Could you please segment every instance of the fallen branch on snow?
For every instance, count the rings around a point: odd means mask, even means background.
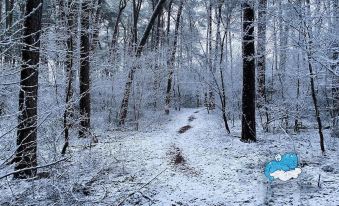
[[[59,163],[68,159],[69,158],[64,158],[62,159],[61,159],[57,161],[41,166],[27,168],[14,171],[6,174],[0,177],[0,180],[14,174],[26,171],[28,170],[37,169],[48,167]]]
[[[149,181],[140,187],[140,188],[129,194],[121,201],[117,204],[117,206],[121,206],[127,199],[135,194],[135,193],[140,192],[140,190],[144,188],[156,179],[158,178],[156,177],[158,177],[167,170],[167,168],[163,170]]]

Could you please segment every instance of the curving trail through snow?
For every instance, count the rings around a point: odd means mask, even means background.
[[[257,154],[260,152],[254,144],[244,144],[240,142],[238,138],[228,136],[223,128],[223,123],[219,120],[215,114],[209,114],[203,109],[185,109],[179,112],[173,112],[170,116],[167,123],[150,132],[135,133],[135,135],[126,139],[115,140],[121,143],[116,143],[112,142],[111,146],[118,147],[113,155],[120,159],[123,166],[123,170],[128,174],[132,173],[140,181],[145,182],[164,169],[168,168],[157,180],[144,190],[156,205],[257,205],[264,201],[264,198],[257,198],[256,196],[263,197],[261,193],[265,192],[264,178],[261,171],[262,165]],[[174,147],[180,149],[185,160],[185,165],[182,166],[173,164],[170,154]],[[189,125],[193,127],[180,135],[177,130],[186,125]],[[192,122],[188,118],[193,116]],[[134,204],[132,199],[129,204]],[[119,189],[115,191],[119,193]]]
[[[184,109],[179,112],[172,112],[168,119],[159,121],[159,125],[144,132],[138,132],[125,138],[112,139],[111,150],[114,145],[114,154],[121,162],[117,171],[123,170],[122,176],[117,175],[111,179],[131,177],[132,182],[147,182],[160,172],[166,169],[159,177],[127,200],[124,205],[146,205],[150,204],[159,205],[280,205],[316,205],[324,203],[328,205],[335,205],[337,190],[337,182],[326,183],[328,187],[322,191],[316,190],[312,178],[316,178],[318,174],[313,173],[314,168],[310,165],[303,168],[306,174],[295,180],[284,183],[276,182],[268,185],[263,173],[264,164],[277,154],[288,151],[292,148],[290,140],[281,134],[277,135],[258,134],[259,143],[247,144],[240,142],[239,138],[227,135],[223,127],[223,123],[216,114],[209,114],[203,109]],[[119,184],[111,194],[118,201],[132,191],[138,190],[138,185],[125,184]],[[308,147],[299,151],[318,151],[317,143],[315,138],[315,143],[303,144],[308,141],[302,136],[297,144],[297,148]],[[184,160],[184,164],[175,164],[173,158],[179,150]],[[311,153],[301,154],[303,161],[313,161],[315,156]],[[232,130],[233,134],[240,135],[240,122],[236,123]],[[188,125],[192,127],[181,134],[177,131],[181,128]],[[324,178],[328,177],[333,174],[324,174]],[[305,185],[309,185],[310,189],[305,189]],[[339,173],[334,176],[339,180]],[[324,164],[328,160],[322,160]]]
[[[41,179],[30,182],[26,181],[0,182],[0,205],[7,205],[14,196],[17,202],[31,201],[34,195],[34,200],[37,205],[50,205],[58,203],[64,205],[125,205],[216,206],[241,206],[275,205],[339,206],[339,158],[338,139],[328,138],[329,132],[325,130],[327,151],[326,156],[322,156],[319,150],[319,144],[316,130],[309,130],[299,134],[288,136],[283,133],[270,134],[261,132],[258,126],[258,142],[250,144],[240,142],[238,137],[240,133],[240,122],[235,122],[231,130],[233,135],[227,135],[224,128],[223,123],[216,112],[208,113],[203,109],[185,109],[172,113],[168,116],[158,112],[143,114],[139,125],[140,131],[95,131],[96,135],[100,133],[99,144],[89,145],[89,139],[74,139],[69,150],[70,160],[55,168],[53,180],[49,179]],[[273,159],[276,155],[293,151],[295,146],[300,162],[302,172],[298,178],[286,182],[274,181],[269,185],[264,174],[265,163]],[[32,193],[32,184],[37,189]],[[15,197],[11,192],[16,191]],[[177,132],[182,129],[181,133]]]

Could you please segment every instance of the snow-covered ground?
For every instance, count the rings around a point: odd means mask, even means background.
[[[203,109],[184,109],[173,113],[168,117],[161,115],[152,122],[148,121],[140,126],[141,131],[95,131],[99,134],[99,144],[91,145],[84,141],[74,140],[67,155],[71,158],[45,171],[51,172],[50,177],[37,180],[23,181],[4,179],[0,181],[0,205],[152,205],[227,205],[296,205],[335,206],[339,205],[339,139],[331,138],[328,131],[325,131],[327,155],[322,156],[320,152],[318,135],[316,130],[309,130],[296,135],[288,135],[283,133],[269,134],[258,131],[258,143],[244,144],[236,137],[240,135],[240,122],[236,122],[232,129],[232,135],[227,135],[224,129],[223,124],[217,115],[213,113],[209,114]],[[276,181],[269,184],[263,172],[266,161],[273,160],[276,154],[282,154],[288,152],[295,152],[299,155],[302,172],[298,178],[286,182]],[[192,127],[182,133],[178,132],[181,128],[188,125]],[[149,114],[154,120],[155,114]]]

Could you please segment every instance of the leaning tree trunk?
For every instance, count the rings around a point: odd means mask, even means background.
[[[242,127],[241,140],[244,142],[251,142],[256,141],[256,132],[255,109],[255,61],[254,57],[255,53],[254,40],[254,11],[252,7],[248,4],[244,2],[243,6],[243,40],[242,44],[243,56],[243,83],[242,106]]]
[[[168,114],[169,114],[170,110],[171,95],[172,85],[174,70],[175,59],[177,48],[178,37],[179,31],[180,22],[182,11],[183,5],[183,1],[181,0],[180,3],[177,15],[175,27],[175,31],[173,45],[172,50],[170,55],[171,55],[167,63],[169,72],[168,75],[167,86],[165,102],[165,113]]]
[[[27,178],[34,177],[37,172],[36,166],[37,166],[37,103],[38,83],[38,77],[40,39],[42,8],[42,0],[27,0],[24,27],[22,56],[21,76],[19,98],[19,114],[18,121],[19,121],[17,133],[17,147],[15,160],[15,170],[18,172],[14,174],[14,178]]]
[[[127,116],[127,113],[129,101],[132,85],[134,78],[134,74],[137,68],[137,66],[133,66],[131,70],[129,72],[127,80],[125,86],[124,94],[120,109],[119,116],[119,124],[120,126],[125,124],[125,120]],[[138,46],[135,56],[138,58],[140,57],[151,31],[155,21],[157,17],[161,12],[166,0],[159,0],[159,1],[156,7],[148,24],[141,40]]]
[[[89,28],[90,0],[85,0],[82,4],[81,21],[81,32],[80,43],[81,47],[80,54],[81,61],[80,70],[79,83],[80,81],[80,116],[81,114],[80,125],[81,127],[79,131],[79,137],[85,137],[85,134],[89,132],[90,126],[90,115],[91,111],[90,98],[90,68],[89,55],[90,51]]]

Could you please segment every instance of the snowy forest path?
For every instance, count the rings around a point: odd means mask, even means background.
[[[125,205],[147,205],[151,203],[158,205],[276,205],[292,205],[296,202],[309,205],[309,197],[317,198],[316,181],[319,173],[315,173],[313,162],[319,162],[335,166],[332,162],[327,162],[323,159],[314,159],[314,153],[307,153],[307,151],[318,151],[318,143],[316,138],[310,140],[313,130],[307,135],[297,136],[302,139],[296,145],[302,161],[311,163],[303,171],[300,178],[285,183],[276,181],[269,187],[263,172],[266,163],[274,158],[276,154],[282,154],[289,151],[293,151],[293,145],[288,137],[284,133],[272,135],[258,131],[259,138],[257,143],[248,144],[240,141],[239,135],[241,128],[240,120],[231,128],[232,134],[228,135],[224,129],[224,125],[217,111],[209,113],[204,109],[183,109],[179,111],[173,111],[168,117],[162,113],[151,113],[144,117],[148,121],[141,126],[139,131],[114,131],[108,132],[108,138],[93,148],[92,154],[97,154],[100,160],[110,160],[112,163],[106,175],[93,185],[99,184],[109,188],[107,196],[116,199],[112,202],[119,202],[132,192],[138,191],[125,201]],[[335,182],[327,182],[327,188],[321,192],[334,198],[336,191]],[[323,173],[322,178],[331,180],[335,170],[331,173]],[[138,192],[139,188],[151,180],[153,181]],[[311,182],[311,194],[308,188]],[[305,148],[305,151],[298,148]],[[314,144],[309,142],[314,140]],[[103,168],[108,166],[103,164]]]
[[[265,191],[264,178],[261,169],[263,164],[260,160],[261,150],[251,144],[243,144],[239,139],[227,134],[223,127],[223,122],[215,112],[208,114],[205,109],[185,109],[172,112],[165,123],[156,128],[147,131],[130,134],[127,138],[119,138],[109,146],[115,156],[121,163],[119,167],[124,176],[132,176],[134,181],[144,182],[150,179],[163,170],[168,169],[158,179],[155,183],[152,184],[143,192],[155,202],[160,201],[163,205],[165,200],[169,201],[167,205],[219,205],[259,205],[264,201],[262,197]],[[190,126],[183,132],[179,132],[184,126]],[[233,128],[235,132],[240,128]]]
[[[186,170],[179,172],[175,170],[175,177],[180,176],[188,187],[182,189],[180,185],[176,185],[177,189],[173,192],[177,196],[182,196],[181,192],[195,194],[196,201],[192,201],[196,204],[201,201],[199,204],[206,205],[215,204],[238,205],[243,204],[256,205],[260,204],[263,200],[256,198],[256,194],[265,192],[264,178],[260,169],[264,163],[260,161],[261,154],[260,149],[249,144],[244,144],[234,137],[227,134],[222,121],[215,112],[208,114],[206,110],[192,110],[179,114],[178,118],[182,125],[176,128],[176,133],[171,143],[181,150],[182,155],[185,159],[187,163]],[[182,134],[177,132],[186,125],[193,127]],[[233,128],[235,132],[240,128]],[[237,185],[242,185],[241,190]],[[257,196],[261,197],[264,195],[261,194]],[[231,202],[224,202],[228,200]]]

